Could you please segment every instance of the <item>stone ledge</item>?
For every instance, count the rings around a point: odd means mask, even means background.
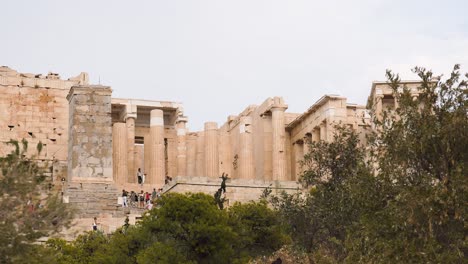
[[[237,202],[242,202],[257,201],[260,197],[266,188],[270,188],[272,192],[277,194],[284,191],[288,193],[294,193],[301,192],[302,188],[299,183],[292,181],[269,181],[257,180],[235,179],[228,179],[226,183],[226,189],[225,198],[229,200],[228,205]],[[192,193],[201,192],[212,195],[218,190],[221,184],[221,178],[197,177],[186,177],[178,176],[163,187],[163,193],[186,193],[190,192]]]

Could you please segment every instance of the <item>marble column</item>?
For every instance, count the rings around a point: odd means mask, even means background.
[[[320,127],[318,126],[313,129],[312,134],[310,137],[310,138],[312,142],[316,142],[320,141]]]
[[[219,177],[219,165],[218,158],[219,160],[218,151],[218,128],[216,122],[206,122],[204,126],[205,138],[205,166],[206,176],[209,177],[215,178]]]
[[[273,180],[284,181],[288,180],[286,173],[286,163],[285,140],[285,130],[284,113],[286,109],[285,107],[271,107],[272,117],[272,129],[273,135],[272,150],[272,154]]]
[[[325,120],[321,123],[320,124],[320,140],[327,141],[327,132],[328,132],[326,128],[327,128],[326,122]]]
[[[295,167],[295,178],[294,176],[293,180],[298,180],[302,172],[302,167],[301,162],[303,161],[304,157],[304,144],[306,144],[306,143],[302,141],[298,141],[294,143],[294,147]]]
[[[127,176],[128,171],[127,164],[127,128],[125,123],[114,123],[113,126],[112,136],[113,138],[113,167],[114,181],[118,184],[124,184],[128,181]]]
[[[218,137],[219,145],[219,168],[220,172],[223,172],[229,175],[229,177],[235,177],[232,173],[232,169],[233,165],[232,164],[233,160],[231,152],[230,141],[230,137],[229,132],[228,132],[226,127],[225,126],[223,130],[221,127],[218,131],[219,131]]]
[[[176,122],[177,134],[177,176],[187,176],[187,154],[186,133],[186,127],[187,119],[185,118],[180,118],[180,116]]]
[[[136,178],[137,170],[134,165],[135,147],[135,117],[128,117],[125,119],[127,131],[127,167],[128,171],[127,176],[127,182],[132,183],[133,183],[137,182]]]
[[[150,136],[150,132],[148,128],[147,133],[144,134],[144,168],[140,168],[143,170],[143,173],[148,173],[150,170],[151,163],[150,154],[150,141],[151,143]]]
[[[239,163],[239,171],[238,178],[245,179],[254,179],[255,177],[254,173],[253,154],[253,137],[251,129],[252,119],[253,118],[247,116],[241,117],[239,126],[240,138]]]
[[[150,141],[149,145],[150,151],[150,168],[149,175],[146,175],[149,179],[148,183],[162,187],[165,181],[165,159],[164,132],[164,124],[163,111],[159,109],[155,109],[150,112],[151,117],[150,122]]]
[[[304,155],[309,153],[310,143],[312,142],[316,142],[320,140],[319,129],[315,128],[312,131],[312,133],[306,133],[304,137],[303,138],[303,145],[302,143],[303,149],[302,151],[303,155]]]
[[[206,176],[205,167],[205,154],[204,156],[205,150],[205,141],[204,132],[199,132],[197,133],[196,144],[196,158],[195,168],[196,176]]]
[[[196,174],[196,151],[197,147],[196,142],[196,137],[192,135],[190,135],[186,137],[187,141],[186,145],[187,147],[187,163],[186,168],[187,172],[187,176],[195,176]]]

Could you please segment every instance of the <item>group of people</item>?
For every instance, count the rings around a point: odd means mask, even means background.
[[[158,189],[157,191],[154,187],[152,193],[146,192],[145,193],[142,189],[139,194],[138,192],[130,191],[130,193],[124,189],[122,191],[122,198],[123,202],[122,206],[125,207],[129,207],[129,205],[133,206],[134,207],[142,208],[150,210],[153,206],[153,202],[160,197],[162,192],[162,188]]]
[[[151,209],[154,201],[160,197],[163,189],[161,188],[157,190],[154,187],[152,192],[144,192],[142,189],[138,194],[138,192],[122,190],[122,207],[128,207],[130,206],[140,208]],[[147,174],[142,172],[140,167],[137,171],[137,181],[143,189],[143,185],[145,182]],[[173,179],[167,175],[165,179],[165,184],[168,184]]]

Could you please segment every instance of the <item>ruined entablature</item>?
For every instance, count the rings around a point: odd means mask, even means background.
[[[281,97],[275,96],[277,97],[271,97],[266,99],[258,108],[258,111],[262,117],[264,115],[269,115],[271,114],[271,110],[276,109],[280,109],[284,112],[288,107],[283,98]]]
[[[132,118],[136,120],[136,124],[141,127],[150,127],[150,111],[157,109],[162,110],[164,114],[164,126],[174,127],[177,122],[188,122],[188,118],[184,114],[182,104],[178,102],[160,101],[155,101],[139,99],[112,98],[112,117],[113,123],[118,122],[126,122],[127,118]]]
[[[227,130],[229,131],[234,128],[240,123],[242,118],[248,116],[252,114],[258,106],[256,105],[250,105],[244,109],[239,115],[232,115],[228,116],[226,124]]]
[[[76,85],[85,85],[89,84],[89,77],[87,73],[83,72],[78,75],[78,76],[70,78],[67,80],[61,80],[59,74],[50,72],[45,76],[41,74],[20,73],[6,66],[0,66],[0,85],[7,86],[24,87],[56,89],[63,89],[67,90]]]

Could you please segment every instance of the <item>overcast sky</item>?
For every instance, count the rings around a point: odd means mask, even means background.
[[[178,1],[174,0],[158,1],[42,1],[2,0],[0,7],[0,65],[6,65],[21,72],[38,73],[57,72],[65,79],[88,71],[92,82],[112,86],[114,97],[177,101],[183,103],[191,131],[201,130],[205,121],[216,121],[220,125],[226,121],[228,115],[239,113],[250,104],[260,104],[269,96],[283,96],[290,107],[287,111],[302,113],[324,94],[341,94],[351,103],[365,104],[373,80],[384,80],[385,69],[392,69],[406,78],[416,79],[409,69],[417,65],[433,69],[436,73],[448,73],[455,63],[461,63],[464,71],[468,71],[468,1],[355,0],[331,1],[302,1],[296,0],[282,1],[230,0]]]

